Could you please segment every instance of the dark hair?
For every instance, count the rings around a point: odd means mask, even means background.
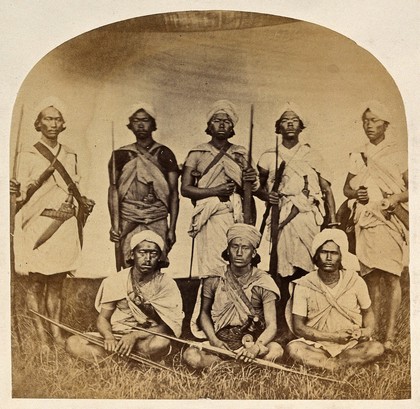
[[[256,254],[251,260],[251,266],[256,267],[261,262],[261,258],[259,254],[257,252]],[[229,262],[228,248],[226,248],[222,253],[221,255],[224,260]]]
[[[210,125],[212,120],[211,118],[207,123],[207,126],[205,130],[205,133],[211,136],[212,136],[210,129]],[[230,133],[228,137],[229,138],[233,137],[235,134],[235,132],[233,128],[234,124],[233,126],[233,121],[232,123],[232,128]]]
[[[132,130],[132,126],[131,125],[132,119],[136,113],[141,112],[141,111],[145,113],[149,116],[151,120],[152,128],[151,130],[152,132],[157,130],[157,127],[155,118],[153,117],[146,111],[142,108],[132,114],[129,118],[129,123],[126,125],[128,129]]]
[[[43,112],[48,108],[53,108],[57,110],[60,115],[62,120],[63,120],[63,127],[61,132],[65,130],[66,129],[65,122],[64,118],[61,112],[56,108],[52,105],[49,106],[45,108],[40,112],[39,113],[34,123],[35,130],[38,132],[42,131],[41,130],[40,123],[43,118]]]

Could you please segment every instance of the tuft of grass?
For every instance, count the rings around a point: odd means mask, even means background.
[[[296,365],[292,368],[305,372],[347,380],[343,385],[299,375],[226,360],[211,368],[199,372],[188,369],[181,362],[182,349],[174,344],[173,354],[165,359],[166,365],[178,373],[173,373],[155,369],[111,355],[96,365],[72,358],[63,349],[53,346],[49,354],[41,353],[37,344],[31,316],[26,312],[23,296],[27,285],[25,277],[19,277],[15,284],[17,292],[14,310],[19,326],[12,329],[12,394],[14,398],[113,399],[264,399],[268,400],[299,399],[317,400],[344,399],[409,399],[411,394],[409,317],[409,278],[407,270],[402,276],[403,301],[399,315],[396,345],[399,353],[384,355],[377,363],[347,369],[333,375]],[[79,279],[66,279],[63,297],[63,322],[79,330],[94,330],[97,312],[93,309],[93,302],[100,280]],[[18,344],[17,330],[19,330],[21,345]]]

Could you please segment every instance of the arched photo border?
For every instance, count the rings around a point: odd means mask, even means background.
[[[294,18],[322,25],[349,37],[374,55],[387,69],[396,82],[405,103],[409,140],[412,220],[417,220],[417,212],[413,203],[417,202],[417,190],[415,176],[417,172],[419,147],[416,138],[420,127],[415,122],[419,88],[416,80],[419,58],[418,44],[419,30],[415,24],[420,14],[418,1],[408,0],[402,5],[389,0],[373,0],[368,3],[357,0],[349,4],[329,0],[325,0],[311,4],[307,1],[259,1],[258,6],[246,1],[230,1],[228,7],[224,1],[156,1],[152,6],[130,1],[112,2],[76,1],[68,4],[62,0],[55,1],[46,0],[29,5],[20,3],[3,4],[0,8],[4,17],[3,27],[4,33],[1,47],[4,60],[1,69],[2,80],[0,122],[4,145],[1,173],[3,200],[1,208],[3,217],[2,230],[4,240],[0,254],[4,273],[0,280],[3,318],[2,338],[3,342],[1,378],[3,401],[8,403],[8,407],[50,407],[54,405],[62,407],[116,407],[121,402],[46,401],[10,400],[10,351],[8,291],[9,277],[6,273],[9,259],[7,213],[8,215],[7,186],[9,168],[8,163],[8,142],[13,104],[21,83],[34,64],[48,52],[63,42],[91,29],[132,17],[174,11],[219,9],[258,12]],[[384,401],[378,402],[280,402],[260,402],[261,407],[281,406],[286,405],[291,408],[303,405],[313,407],[318,405],[340,407],[416,407],[419,403],[419,396],[415,386],[419,376],[418,343],[413,342],[412,369],[413,398],[409,401],[397,402]],[[419,321],[419,279],[413,273],[411,277],[412,297],[412,323]],[[143,402],[141,407],[179,407],[180,401]],[[414,222],[411,232],[411,249],[417,248],[418,232]],[[419,262],[412,252],[411,271],[417,271]],[[412,325],[412,340],[416,340],[420,334],[418,326]],[[141,402],[129,401],[123,403],[124,407],[139,407]],[[197,402],[182,402],[184,408],[197,407]],[[198,407],[208,408],[215,403],[200,401]],[[255,402],[241,402],[242,407],[256,407]]]

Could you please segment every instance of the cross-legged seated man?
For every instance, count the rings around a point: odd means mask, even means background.
[[[153,335],[135,328],[149,328],[155,332],[171,335],[180,336],[183,316],[182,307],[182,300],[177,286],[173,279],[160,271],[159,263],[163,261],[164,240],[158,235],[150,230],[144,230],[132,237],[130,242],[132,258],[134,262],[134,266],[112,274],[103,281],[98,291],[95,304],[96,308],[100,311],[97,321],[97,328],[104,343],[104,348],[91,344],[85,339],[77,335],[71,337],[67,340],[66,347],[68,352],[78,357],[88,360],[95,361],[110,352],[115,352],[121,355],[128,355],[132,352],[139,353],[157,359],[168,352],[170,348],[170,341],[157,335]]]
[[[201,303],[198,321],[210,345],[235,351],[237,359],[249,362],[258,357],[273,361],[282,358],[283,350],[279,343],[273,342],[277,329],[275,304],[279,297],[279,291],[273,279],[265,272],[255,267],[259,257],[256,250],[260,243],[261,235],[255,227],[246,224],[238,223],[228,229],[227,234],[228,248],[223,254],[229,261],[228,265],[215,269],[203,281],[201,294],[196,301]],[[222,360],[217,356],[190,346],[184,353],[184,358],[187,364],[195,368],[204,368]]]
[[[302,278],[292,282],[293,290],[293,296],[288,305],[287,311],[292,330],[300,338],[292,341],[286,346],[286,351],[293,360],[311,366],[333,370],[346,365],[367,363],[373,361],[381,355],[384,351],[383,345],[376,341],[371,340],[374,324],[374,315],[371,308],[371,302],[366,284],[358,274],[350,269],[352,256],[348,252],[348,241],[344,232],[336,229],[325,229],[315,237],[312,247],[312,252],[317,269]]]

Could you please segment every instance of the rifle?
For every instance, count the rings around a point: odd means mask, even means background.
[[[111,162],[110,199],[111,221],[112,230],[117,233],[120,233],[119,206],[119,200],[117,184],[116,167],[115,151],[114,140],[114,122],[112,122],[112,127],[111,131],[112,139],[112,153]],[[121,271],[123,264],[121,249],[121,245],[120,240],[115,243],[115,253],[116,267],[117,271]]]
[[[285,167],[285,163],[283,160],[278,170],[276,170],[275,180],[273,186],[272,191],[277,191],[279,187],[280,182],[281,182]],[[266,223],[272,206],[269,202],[266,207],[265,211],[263,215],[261,225],[259,230],[261,234],[263,234],[265,229]]]
[[[275,277],[277,273],[278,255],[277,250],[277,246],[279,230],[279,215],[280,211],[278,203],[271,206],[271,250],[269,268],[269,274],[273,277]],[[276,135],[276,170],[275,179],[272,190],[273,192],[277,192],[282,178],[285,167],[285,161],[280,162],[282,163],[278,167],[278,135]]]
[[[95,337],[76,330],[70,327],[49,318],[31,309],[28,311],[34,314],[48,322],[74,335],[77,335],[87,340],[91,343],[100,347],[104,347],[104,341]],[[145,364],[152,367],[156,369],[162,369],[170,371],[175,373],[179,373],[163,365],[156,362],[150,360],[144,357],[134,353],[131,353],[126,357],[137,362]]]
[[[10,193],[10,255],[11,277],[11,316],[12,324],[15,329],[17,337],[19,348],[21,348],[21,336],[17,318],[16,303],[16,272],[15,268],[14,245],[15,218],[17,209],[16,193]],[[13,165],[12,175],[12,179],[16,180],[17,174],[17,170],[18,156],[20,149],[21,128],[23,117],[23,105],[22,105],[19,119]]]
[[[244,200],[243,198],[244,207],[243,211],[244,215],[244,223],[249,224],[253,224],[252,209],[252,182],[244,182]],[[253,105],[251,105],[250,124],[250,134],[248,154],[248,167],[251,167],[252,159],[252,151],[253,129],[253,114],[254,110]]]
[[[194,341],[185,340],[177,337],[162,333],[159,333],[152,330],[125,323],[128,326],[134,329],[148,333],[152,335],[159,336],[165,338],[169,340],[178,342],[182,344],[197,348],[197,349],[202,350],[236,359],[237,354],[233,351]],[[255,358],[252,362],[260,366],[281,370],[283,371],[297,374],[333,382],[342,383],[346,382],[342,380],[338,380],[313,374],[301,372],[260,358]]]

